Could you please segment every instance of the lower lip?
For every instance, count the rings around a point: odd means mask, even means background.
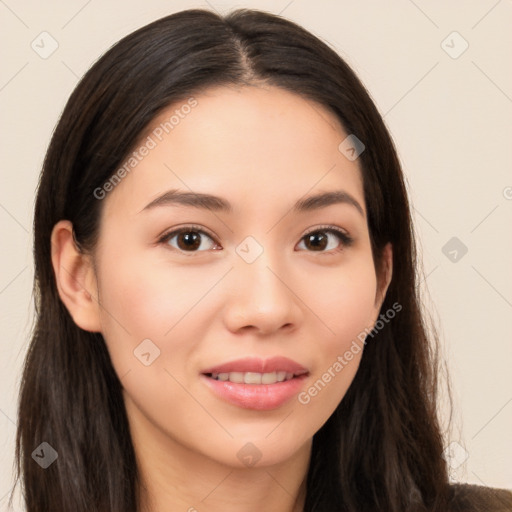
[[[242,408],[257,410],[270,410],[275,409],[281,406],[297,394],[303,385],[306,375],[295,377],[289,380],[272,384],[253,384],[235,383],[228,381],[221,381],[202,375],[202,377],[210,388],[216,395],[230,403]]]

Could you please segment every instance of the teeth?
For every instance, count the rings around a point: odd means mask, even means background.
[[[277,375],[276,371],[271,373],[267,373],[261,374],[261,383],[264,384],[273,384],[277,382]]]
[[[247,372],[244,375],[244,382],[247,384],[261,384],[262,382],[262,374],[259,373]]]
[[[244,373],[240,372],[230,372],[229,374],[229,378],[228,380],[234,383],[243,383],[244,381]]]
[[[281,382],[292,379],[295,374],[283,371],[278,371],[276,372],[265,373],[249,372],[212,373],[211,378],[221,381],[229,381],[234,383],[257,384],[273,384],[277,382]]]

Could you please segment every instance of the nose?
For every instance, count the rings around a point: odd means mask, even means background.
[[[252,331],[260,335],[268,335],[282,330],[290,331],[297,328],[302,318],[301,300],[294,292],[294,285],[293,280],[278,257],[271,257],[270,253],[264,251],[254,262],[248,263],[241,258],[237,258],[233,270],[230,274],[232,291],[229,295],[229,301],[226,306],[224,318],[226,326],[231,332]]]

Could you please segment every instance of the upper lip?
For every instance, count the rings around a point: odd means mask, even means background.
[[[201,372],[204,374],[223,373],[240,372],[269,373],[283,371],[297,375],[308,373],[308,370],[298,363],[288,358],[279,356],[266,359],[252,357],[248,357],[235,360],[211,367]]]

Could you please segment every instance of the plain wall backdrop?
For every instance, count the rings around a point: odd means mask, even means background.
[[[436,321],[451,378],[454,398],[453,428],[445,442],[453,480],[512,489],[512,341],[512,270],[511,266],[512,172],[512,70],[510,63],[512,8],[511,0],[453,1],[397,0],[393,2],[330,0],[315,1],[297,0],[227,2],[84,0],[46,2],[1,0],[0,7],[3,58],[0,72],[1,142],[0,199],[1,250],[0,255],[0,510],[7,510],[8,495],[12,487],[17,395],[21,369],[33,320],[32,290],[32,220],[35,191],[45,151],[58,117],[77,82],[95,60],[121,37],[158,18],[187,8],[208,8],[224,13],[238,7],[253,7],[280,14],[304,26],[336,49],[361,78],[376,103],[396,143],[409,186],[424,272],[422,286],[428,293],[425,304]],[[439,402],[443,418],[448,419],[447,402]]]

